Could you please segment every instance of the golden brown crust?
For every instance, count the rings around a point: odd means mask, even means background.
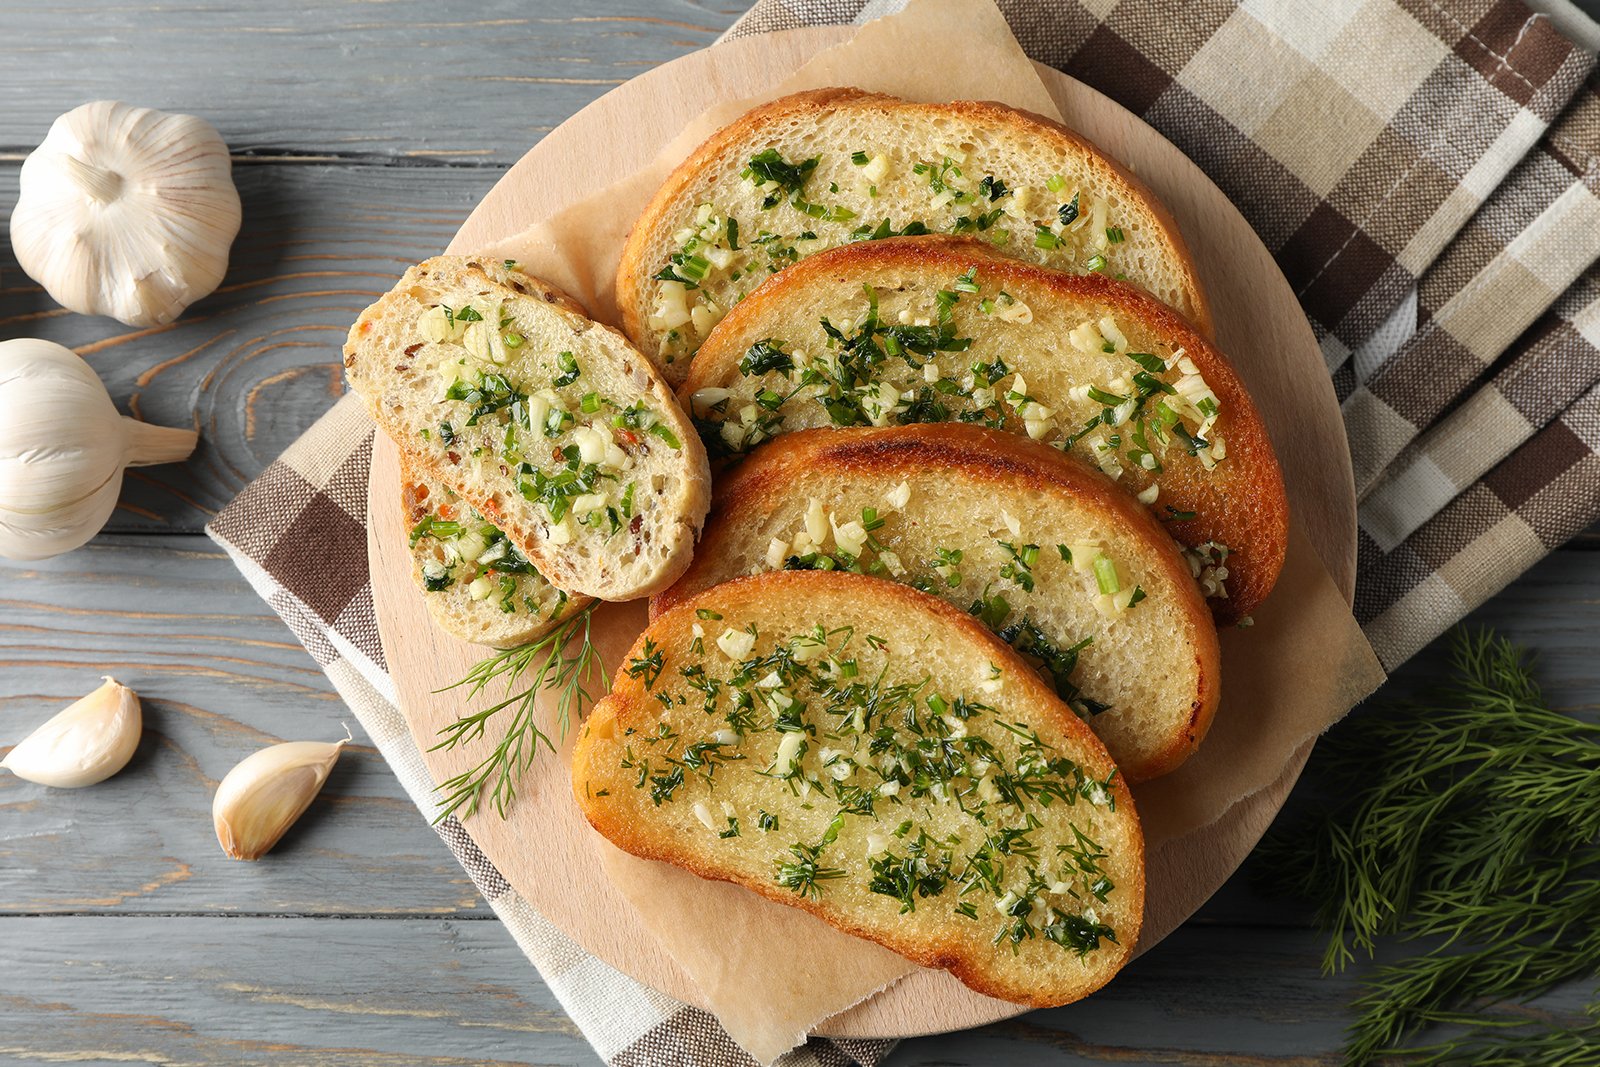
[[[1103,167],[1129,203],[1143,204],[1169,247],[1171,263],[1179,270],[1193,305],[1188,319],[1205,338],[1214,337],[1214,322],[1193,260],[1174,217],[1139,178],[1084,137],[1060,123],[1028,111],[989,101],[957,101],[940,104],[912,103],[887,94],[869,92],[851,87],[828,87],[798,92],[761,105],[714,133],[672,171],[632,226],[619,263],[615,291],[624,333],[635,340],[644,337],[643,310],[637,298],[646,276],[654,272],[644,256],[653,235],[664,223],[688,187],[731,146],[742,142],[750,131],[770,122],[806,114],[821,115],[845,105],[893,107],[914,113],[953,114],[997,125],[1010,125],[1032,138],[1064,140]]]
[[[1117,884],[1129,893],[1130,928],[1120,933],[1113,965],[1094,983],[1061,996],[1024,991],[997,981],[940,945],[918,945],[837,915],[828,914],[807,896],[781,890],[777,885],[721,872],[684,850],[659,847],[633,820],[609,818],[607,806],[598,804],[587,784],[597,776],[588,766],[589,738],[611,726],[636,728],[655,721],[660,705],[648,697],[641,681],[622,672],[617,676],[610,694],[595,707],[573,749],[571,779],[578,807],[592,827],[625,852],[681,866],[700,877],[739,885],[775,902],[807,911],[846,933],[882,945],[920,965],[947,970],[978,993],[1038,1008],[1067,1004],[1100,989],[1130,957],[1142,923],[1145,890],[1144,845],[1131,792],[1120,774],[1112,782],[1115,810],[1134,816],[1130,846],[1137,850],[1134,879]],[[819,591],[843,592],[852,597],[869,596],[885,600],[885,616],[917,612],[932,615],[966,639],[987,646],[990,658],[1015,668],[1005,673],[1027,691],[1024,698],[1081,748],[1079,763],[1100,779],[1112,773],[1115,766],[1097,738],[1008,646],[967,614],[938,599],[897,583],[858,574],[813,572],[776,572],[737,579],[684,601],[652,621],[623,662],[645,655],[644,643],[672,627],[690,628],[697,608],[714,598],[720,607],[732,597],[798,599],[816,598]]]
[[[636,340],[645,334],[642,310],[634,296],[641,288],[646,275],[654,272],[643,257],[653,235],[686,189],[696,181],[702,168],[744,137],[746,131],[769,120],[807,111],[825,111],[831,104],[870,98],[876,95],[855,88],[823,88],[796,93],[757,107],[711,135],[669,174],[632,226],[620,258],[616,281],[616,302],[621,315],[623,333]]]
[[[689,570],[672,586],[650,600],[652,621],[713,585],[717,562],[735,553],[736,523],[726,517],[766,512],[773,500],[788,497],[800,471],[831,469],[888,479],[936,467],[979,483],[1010,487],[1044,501],[1052,497],[1085,499],[1112,516],[1146,547],[1145,557],[1177,589],[1194,591],[1180,603],[1190,633],[1194,635],[1200,688],[1193,701],[1187,731],[1141,767],[1123,767],[1131,782],[1145,781],[1173,771],[1193,753],[1208,732],[1220,699],[1220,650],[1212,617],[1171,537],[1148,510],[1104,476],[1047,445],[1023,437],[970,424],[948,423],[880,428],[814,429],[785,434],[759,448],[718,480],[704,532]]]
[[[697,390],[735,377],[741,353],[733,342],[772,307],[821,280],[860,277],[880,269],[915,269],[955,277],[976,264],[1004,290],[1044,289],[1063,298],[1091,303],[1138,322],[1185,349],[1220,402],[1219,431],[1226,436],[1229,459],[1209,475],[1169,468],[1161,481],[1163,497],[1196,517],[1165,524],[1170,535],[1190,547],[1212,541],[1229,546],[1229,597],[1210,602],[1218,624],[1236,624],[1269,594],[1281,569],[1288,542],[1288,507],[1281,471],[1265,427],[1248,392],[1227,358],[1174,310],[1135,287],[1097,274],[1073,275],[1002,256],[981,240],[933,235],[860,242],[818,253],[775,275],[728,312],[701,347],[678,394],[686,408]],[[1141,471],[1129,471],[1132,489],[1143,489],[1150,479]]]

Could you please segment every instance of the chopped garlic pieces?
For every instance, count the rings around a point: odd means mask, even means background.
[[[775,570],[782,567],[790,552],[790,544],[778,538],[770,539],[766,557],[766,562],[768,567]]]
[[[443,343],[451,334],[449,321],[442,306],[434,306],[422,313],[417,320],[418,329],[425,341],[432,343]]]
[[[1099,321],[1098,325],[1099,331],[1103,338],[1113,344],[1117,353],[1125,353],[1128,346],[1127,338],[1118,327],[1114,319],[1109,316],[1104,316]]]
[[[561,521],[550,526],[547,538],[552,545],[563,545],[571,543],[574,537],[574,532],[571,521],[570,516],[563,516]]]
[[[717,640],[717,644],[720,650],[731,659],[741,661],[748,656],[753,649],[755,642],[755,636],[749,632],[737,630],[730,627]]]
[[[1031,308],[1027,303],[1015,299],[1010,303],[1002,306],[998,304],[992,314],[995,319],[1009,323],[1026,325],[1033,321],[1033,314]]]
[[[820,545],[825,542],[829,532],[828,519],[821,500],[814,497],[809,499],[805,519],[805,531],[813,543]]]
[[[770,773],[778,777],[786,777],[793,773],[805,735],[799,732],[785,732],[779,743]]]

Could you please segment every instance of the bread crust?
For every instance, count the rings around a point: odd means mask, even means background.
[[[499,527],[551,583],[569,592],[611,600],[629,600],[665,589],[687,566],[710,499],[710,473],[703,446],[689,419],[678,407],[670,386],[620,332],[588,318],[581,306],[556,287],[509,265],[502,266],[483,257],[433,257],[409,269],[390,292],[363,311],[350,329],[343,356],[347,377],[362,397],[370,414],[414,468],[441,482]],[[512,291],[506,295],[543,301],[575,336],[595,331],[605,345],[633,367],[634,387],[654,402],[665,425],[675,433],[683,448],[683,495],[675,514],[663,515],[659,533],[675,546],[653,573],[630,584],[614,573],[600,572],[546,541],[533,522],[508,513],[489,494],[489,489],[474,484],[424,450],[405,429],[400,404],[384,402],[378,382],[387,366],[381,366],[390,356],[399,361],[410,357],[391,353],[366,353],[373,331],[381,331],[393,309],[412,299],[411,290],[436,284],[471,283]]]
[[[1072,498],[1108,514],[1144,546],[1143,562],[1158,569],[1175,589],[1192,594],[1178,599],[1186,634],[1194,646],[1196,672],[1200,680],[1184,728],[1172,733],[1163,747],[1138,766],[1122,760],[1123,773],[1135,784],[1171,772],[1192,755],[1208,732],[1220,700],[1221,653],[1212,616],[1172,538],[1150,512],[1104,476],[1047,445],[1023,437],[970,424],[946,423],[880,428],[814,429],[786,434],[760,447],[718,480],[702,540],[689,569],[675,584],[650,600],[651,621],[716,584],[720,561],[735,557],[740,516],[765,514],[776,502],[795,497],[795,487],[806,472],[835,471],[889,483],[928,470],[946,471],[975,483],[995,485],[996,492],[1031,498],[1042,508],[1051,500]]]
[[[631,854],[680,866],[703,878],[737,884],[777,903],[807,911],[843,932],[884,946],[921,966],[946,970],[978,993],[1040,1009],[1074,1002],[1104,986],[1130,958],[1142,925],[1146,882],[1144,844],[1131,792],[1120,774],[1112,782],[1115,811],[1131,816],[1132,879],[1117,884],[1129,894],[1131,922],[1110,947],[1109,967],[1079,988],[1062,991],[1023,990],[999,980],[977,965],[969,965],[946,944],[919,945],[864,923],[828,914],[811,899],[773,884],[720,871],[685,848],[667,848],[650,839],[635,821],[615,818],[586,788],[595,776],[588,763],[597,729],[634,726],[653,721],[659,705],[647,698],[639,681],[619,672],[610,694],[596,706],[574,748],[571,775],[575,798],[589,825],[614,844]],[[920,612],[987,650],[993,661],[1011,666],[1007,674],[1026,690],[1026,700],[1078,746],[1071,757],[1102,779],[1115,768],[1101,743],[1012,650],[963,611],[909,587],[876,578],[845,573],[813,572],[775,572],[737,579],[682,602],[653,621],[628,654],[629,661],[644,655],[645,641],[669,627],[691,627],[698,607],[710,602],[726,603],[729,598],[792,600],[839,594],[882,602],[884,617]]]
[[[1042,290],[1064,300],[1087,303],[1141,324],[1183,346],[1217,396],[1222,414],[1218,424],[1227,439],[1229,459],[1210,475],[1189,477],[1171,467],[1162,480],[1163,489],[1180,488],[1175,479],[1202,493],[1218,492],[1219,478],[1227,479],[1227,505],[1196,512],[1194,518],[1166,522],[1167,531],[1183,545],[1196,546],[1212,541],[1229,546],[1229,597],[1211,601],[1212,614],[1222,626],[1239,622],[1264,600],[1277,580],[1287,550],[1289,513],[1281,471],[1263,421],[1231,362],[1177,312],[1136,287],[1097,274],[1075,275],[1016,260],[993,251],[985,242],[964,237],[930,235],[854,243],[815,254],[773,276],[727,314],[702,345],[679,392],[680,402],[689,410],[695,391],[738,377],[739,340],[774,307],[781,308],[811,287],[843,279],[868,278],[877,270],[906,270],[953,278],[976,266],[1005,290]]]
[[[992,125],[1009,127],[1030,138],[1064,142],[1102,169],[1127,202],[1143,206],[1168,246],[1170,263],[1179,273],[1193,304],[1186,317],[1205,338],[1214,337],[1214,321],[1195,263],[1173,215],[1139,178],[1093,143],[1061,123],[1038,114],[991,101],[956,101],[939,104],[912,103],[888,94],[870,92],[852,87],[830,87],[802,91],[762,104],[711,135],[671,172],[632,226],[618,265],[615,294],[624,332],[644,348],[646,310],[639,296],[654,269],[645,257],[655,232],[669,223],[681,199],[707,169],[718,164],[725,153],[765,125],[793,117],[820,116],[844,107],[896,109],[924,117],[957,116]]]

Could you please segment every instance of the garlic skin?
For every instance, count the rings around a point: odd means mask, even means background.
[[[182,461],[193,451],[199,437],[195,431],[153,426],[120,414],[96,372],[74,352],[50,341],[24,338],[0,342],[0,557],[21,560],[44,559],[83,545],[103,527],[117,504],[125,467]]]
[[[232,180],[229,150],[216,130],[203,119],[110,101],[86,103],[59,117],[21,167],[19,197],[10,222],[11,241],[21,268],[63,306],[81,314],[107,315],[131,326],[158,326],[176,319],[189,304],[213,292],[225,274],[230,247],[241,225],[241,204]]]
[[[309,742],[284,742],[256,752],[236,765],[221,781],[213,802],[214,828],[224,853],[235,860],[255,861],[272,849],[320,792],[341,751],[352,739],[347,728],[347,737],[335,743]]]
[[[120,772],[132,758],[142,735],[141,703],[133,691],[105,675],[103,685],[42,724],[0,760],[1,767],[26,780],[55,788],[78,788],[96,784]]]

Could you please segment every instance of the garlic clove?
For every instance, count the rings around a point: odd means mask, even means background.
[[[284,742],[256,752],[236,765],[221,781],[213,802],[214,827],[223,850],[230,858],[253,861],[270,851],[320,792],[341,751],[352,739],[347,727],[347,737],[335,743],[309,742]]]
[[[136,693],[106,675],[103,685],[41,725],[0,760],[0,766],[28,781],[57,788],[77,788],[96,784],[116,774],[130,762],[142,735],[141,705]]]

